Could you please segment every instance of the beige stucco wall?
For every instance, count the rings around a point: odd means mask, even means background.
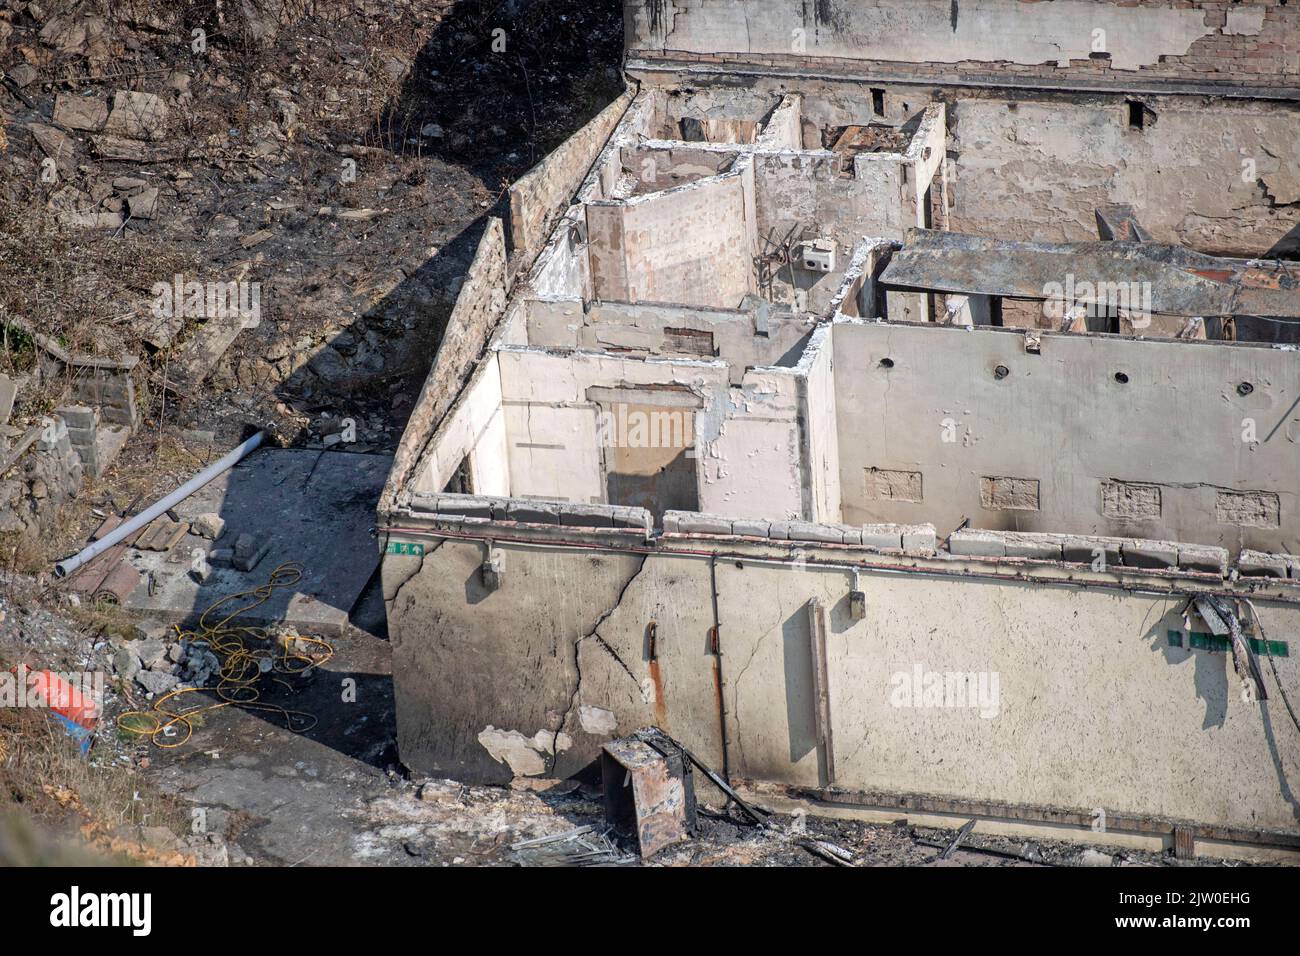
[[[601,740],[656,722],[717,768],[725,762],[733,778],[857,790],[887,790],[1177,818],[1251,828],[1300,829],[1300,742],[1275,692],[1267,704],[1246,704],[1225,654],[1169,646],[1168,631],[1180,629],[1182,599],[1098,588],[959,578],[863,569],[857,581],[868,599],[865,620],[849,618],[850,571],[814,566],[828,555],[810,545],[806,564],[766,564],[756,558],[631,553],[511,544],[496,532],[507,574],[501,590],[485,593],[477,575],[486,547],[477,541],[448,540],[420,557],[389,555],[383,576],[393,639],[400,751],[416,770],[505,782],[515,773],[568,775],[593,760]],[[896,674],[911,674],[918,665],[926,672],[981,672],[998,678],[994,708],[898,706]],[[834,781],[816,741],[807,603],[815,597],[826,609]],[[1270,638],[1295,646],[1300,610],[1262,601],[1259,607]],[[1294,655],[1274,662],[1293,698],[1299,670]],[[720,668],[725,720],[719,711],[715,665]],[[711,633],[718,625],[721,661],[712,654]],[[1274,692],[1277,683],[1265,662],[1266,684]]]

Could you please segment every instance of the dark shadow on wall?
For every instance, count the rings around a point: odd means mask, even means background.
[[[1191,648],[1171,643],[1175,635],[1179,641],[1185,642],[1181,612],[1177,609],[1167,612],[1144,637],[1152,650],[1161,653],[1166,663],[1172,666],[1185,665],[1189,660],[1193,662],[1193,683],[1197,698],[1204,702],[1205,710],[1201,726],[1202,730],[1223,727],[1227,717],[1229,681],[1225,654]]]

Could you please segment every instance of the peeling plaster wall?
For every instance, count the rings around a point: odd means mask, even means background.
[[[903,66],[916,77],[966,72],[1015,78],[1075,78],[1122,84],[1133,77],[1266,84],[1294,83],[1300,72],[1300,12],[1282,0],[1264,0],[1246,5],[1166,0],[1054,0],[1048,3],[1019,0],[670,0],[625,0],[626,43],[630,57],[719,64],[849,71]]]
[[[549,775],[569,776],[595,759],[602,740],[657,722],[715,768],[724,767],[721,700],[725,705],[726,762],[733,779],[816,786],[829,784],[826,759],[817,744],[807,601],[816,597],[827,610],[826,637],[835,786],[1154,815],[1231,825],[1300,830],[1300,804],[1293,790],[1300,771],[1300,745],[1278,695],[1263,704],[1245,704],[1228,655],[1171,646],[1168,633],[1182,629],[1182,599],[1108,590],[862,571],[868,616],[852,621],[847,600],[855,579],[845,570],[664,554],[640,554],[500,543],[507,571],[503,588],[487,594],[478,583],[483,545],[449,540],[421,559],[395,555],[384,559],[402,761],[421,772],[503,784],[513,776],[496,730],[514,731],[508,748]],[[923,671],[997,674],[994,708],[913,706],[898,694],[920,665]],[[1295,644],[1300,610],[1264,601],[1258,606],[1269,636]],[[1273,661],[1288,688],[1300,678],[1300,655]],[[598,734],[583,724],[583,707],[603,711]],[[654,622],[657,661],[650,661],[648,630]],[[714,624],[720,636],[721,659],[710,653]],[[570,743],[552,757],[549,740]]]
[[[1025,353],[1023,336],[1012,330],[844,322],[833,328],[845,522],[932,522],[943,536],[968,516],[973,527],[1160,539],[1283,552],[1300,536],[1300,499],[1295,480],[1300,452],[1300,368],[1294,350],[1255,346],[1042,333],[1041,355]],[[1107,514],[1102,486],[1110,480],[1155,489],[1158,510],[1142,515]],[[985,478],[1034,482],[1036,510],[1026,500],[991,508],[982,492]],[[1239,499],[1255,515],[1237,523],[1221,519]],[[993,373],[999,364],[1009,371],[1000,381]],[[1242,381],[1253,386],[1249,395],[1238,394]]]
[[[580,241],[576,227],[583,219],[583,206],[572,206],[538,258],[530,277],[529,286],[536,295],[555,296],[589,297],[591,293],[591,276],[586,245]]]
[[[808,474],[812,495],[812,521],[825,524],[839,524],[842,519],[842,510],[836,387],[831,328],[823,324],[813,336],[801,365],[801,372],[806,370],[806,395],[803,405],[808,438]]]
[[[1300,199],[1295,184],[1300,162],[1300,109],[1286,104],[1209,102],[1193,98],[1162,97],[1143,101],[1156,113],[1156,121],[1142,130],[1129,129],[1125,102],[1086,100],[1011,101],[994,99],[965,99],[951,108],[956,177],[952,229],[1008,238],[1053,241],[1096,240],[1095,207],[1110,203],[1132,203],[1141,222],[1158,241],[1185,245],[1209,253],[1261,255],[1300,222]]]
[[[765,368],[747,372],[740,387],[731,389],[726,396],[726,411],[717,436],[700,445],[702,479],[699,503],[701,512],[731,517],[780,520],[806,518],[810,512],[810,493],[806,480],[806,442],[801,420],[802,377],[794,370]]]
[[[590,352],[556,354],[532,349],[503,348],[498,352],[508,450],[510,495],[589,503],[607,503],[604,452],[600,444],[600,407],[590,396],[590,389],[684,386],[699,399],[702,407],[694,414],[695,463],[700,511],[707,513],[744,518],[811,520],[815,505],[808,470],[808,369],[757,368],[745,373],[739,386],[730,386],[727,365],[722,361],[643,360]],[[834,493],[823,480],[826,501]]]
[[[689,305],[735,307],[747,293],[754,291],[753,264],[755,229],[752,165],[742,160],[733,171],[665,191],[621,201],[602,201],[586,205],[593,298],[629,301],[677,302]]]
[[[764,150],[803,149],[801,111],[801,98],[796,94],[784,97],[781,103],[767,120],[755,143],[756,147]]]
[[[704,407],[696,414],[694,434],[697,446],[717,437],[727,390],[727,369],[725,363],[632,359],[597,353],[554,354],[530,349],[504,348],[498,352],[508,445],[511,495],[590,503],[608,503],[599,425],[599,405],[588,395],[588,389],[672,385],[684,386],[700,399]]]
[[[938,177],[947,152],[944,105],[935,103],[916,123],[916,129],[905,154],[883,152],[859,154],[853,158],[851,176],[842,172],[843,158],[835,152],[823,150],[761,152],[754,153],[759,249],[768,252],[793,229],[796,238],[815,235],[832,237],[838,247],[838,263],[849,262],[857,242],[865,235],[901,238],[908,227],[924,225],[922,200]],[[795,286],[805,292],[804,307],[813,312],[823,312],[837,291],[844,271],[842,264],[829,275],[795,269]],[[789,282],[790,269],[782,269],[777,277]]]
[[[840,155],[828,151],[756,153],[755,168],[757,223],[760,251],[769,252],[793,229],[796,242],[803,234],[829,236],[836,241],[839,263],[847,262],[858,239],[864,235],[901,236],[911,223],[905,218],[901,167],[897,162],[861,160],[851,178],[840,175]],[[815,312],[825,307],[838,288],[841,272],[813,273],[795,269],[795,285],[807,292],[806,308]],[[789,282],[790,271],[782,267],[779,278]]]
[[[693,144],[663,144],[661,140],[622,149],[622,169],[655,189],[668,189],[684,183],[717,175],[734,161],[739,154],[736,150],[725,147],[705,147]]]

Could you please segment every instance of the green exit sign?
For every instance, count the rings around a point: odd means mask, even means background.
[[[425,547],[424,543],[412,542],[390,541],[387,546],[386,553],[395,555],[424,556],[425,552]]]
[[[1188,644],[1190,649],[1206,650],[1218,652],[1230,652],[1232,645],[1230,638],[1199,632],[1189,632]],[[1271,641],[1265,642],[1256,638],[1248,638],[1249,647],[1256,655],[1289,658],[1289,645],[1282,641]],[[1168,645],[1183,647],[1183,631],[1170,629],[1167,633]]]

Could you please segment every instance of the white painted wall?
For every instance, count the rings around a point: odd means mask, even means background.
[[[444,487],[468,454],[475,493],[507,497],[510,493],[509,468],[506,441],[506,420],[502,410],[501,376],[499,366],[493,355],[488,355],[442,426],[440,438],[432,449],[425,465],[416,475],[412,490],[418,492],[440,492]]]

